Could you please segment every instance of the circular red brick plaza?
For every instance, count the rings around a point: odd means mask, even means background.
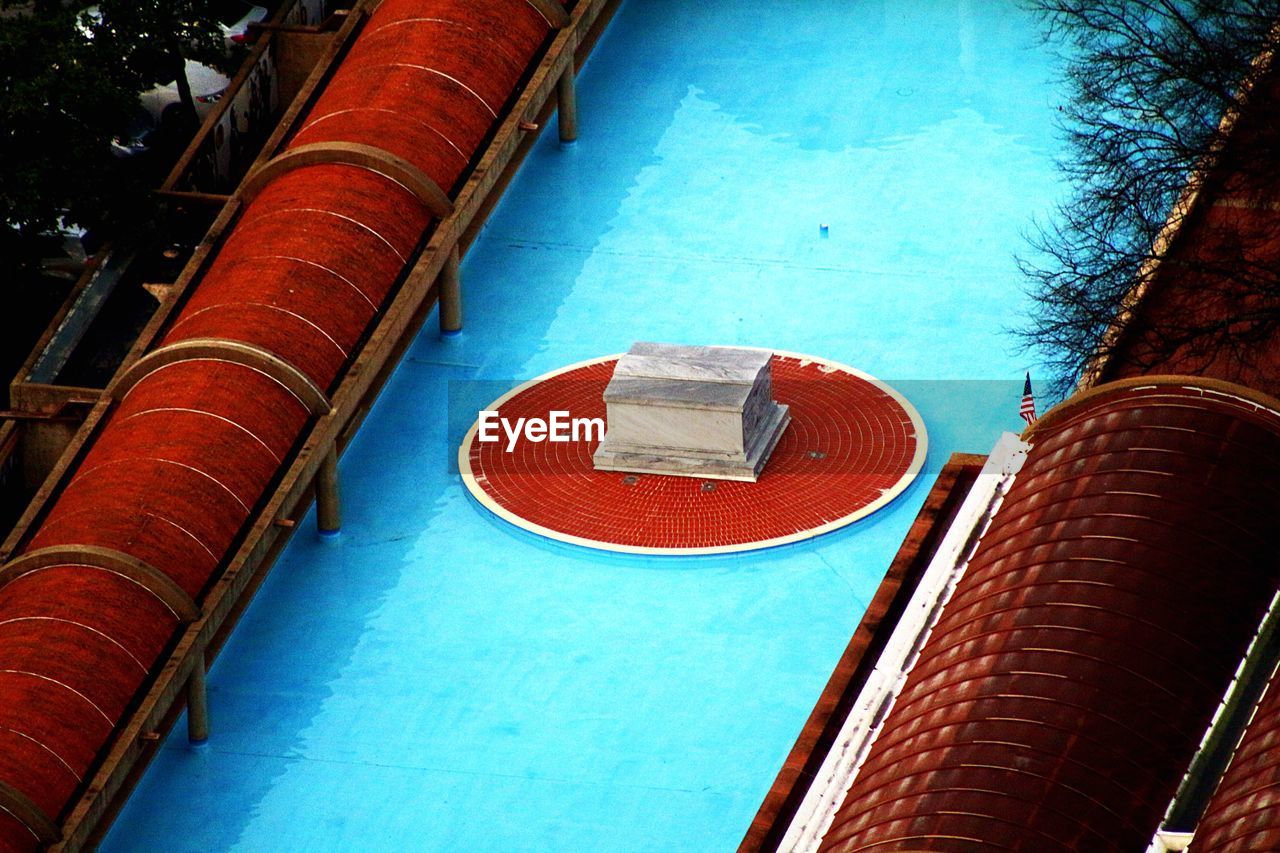
[[[923,465],[927,441],[923,423],[914,408],[891,388],[853,369],[803,355],[775,352],[772,362],[774,398],[790,406],[791,421],[757,483],[593,470],[592,458],[599,439],[559,442],[518,440],[509,453],[505,436],[494,442],[477,441],[474,424],[459,449],[459,466],[467,487],[483,505],[509,522],[552,538],[601,549],[646,553],[688,554],[742,551],[810,538],[848,524],[885,505],[908,486]],[[619,355],[565,367],[519,386],[487,407],[512,423],[519,417],[548,419],[552,411],[567,411],[571,418],[605,418],[603,394]]]

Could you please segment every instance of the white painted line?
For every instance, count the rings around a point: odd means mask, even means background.
[[[1004,433],[999,440],[947,530],[885,646],[784,836],[780,849],[790,851],[816,851],[830,827],[910,671],[993,516],[1026,458],[1028,446],[1012,433]]]

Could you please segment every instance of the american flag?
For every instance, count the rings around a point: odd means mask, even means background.
[[[1019,411],[1019,415],[1030,425],[1035,423],[1037,416],[1029,372],[1026,375],[1023,394]]]

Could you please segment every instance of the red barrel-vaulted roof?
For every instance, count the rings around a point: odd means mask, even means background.
[[[1147,846],[1278,581],[1273,532],[1280,505],[1280,416],[1241,390],[1190,380],[1154,378],[1102,386],[1047,414],[1028,437],[1032,448],[932,631],[824,839],[823,849],[845,851],[920,850],[1133,851]]]
[[[323,165],[289,171],[271,183],[250,203],[197,290],[166,332],[161,344],[201,338],[229,339],[262,347],[296,366],[322,389],[332,383],[412,253],[430,218],[425,208],[404,186],[366,169],[344,165]]]
[[[216,346],[148,372],[125,392],[26,545],[23,553],[62,548],[66,561],[29,571],[0,588],[0,781],[55,822],[85,783],[93,765],[181,622],[171,603],[125,573],[73,555],[86,547],[156,569],[198,603],[239,533],[290,454],[311,415],[306,401],[262,370],[218,356]],[[321,390],[333,385],[432,224],[426,204],[398,181],[363,167],[324,162],[284,171],[264,185],[242,211],[211,264],[163,335],[160,346],[211,339],[251,346],[291,365]],[[356,142],[407,159],[447,191],[473,159],[551,28],[528,0],[385,0],[372,16],[288,147],[327,142]],[[34,829],[0,807],[0,851],[36,849]]]
[[[486,136],[549,29],[549,24],[528,0],[505,0],[481,3],[475,0],[384,0],[344,62],[290,143],[291,147],[322,141],[376,145],[414,164],[447,192],[455,183]]]

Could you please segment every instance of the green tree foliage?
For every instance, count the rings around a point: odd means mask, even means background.
[[[194,119],[195,107],[183,70],[186,60],[191,59],[213,66],[223,66],[226,61],[222,32],[215,17],[215,0],[99,0],[97,7],[101,18],[92,27],[94,38],[110,43],[112,51],[129,70],[139,78],[144,88],[158,84],[168,84],[176,79],[182,102]]]
[[[1036,303],[1029,325],[1021,332],[1024,342],[1046,356],[1059,392],[1069,389],[1093,357],[1106,354],[1105,332],[1152,258],[1156,240],[1195,171],[1210,164],[1223,148],[1221,120],[1235,104],[1243,83],[1255,73],[1254,60],[1263,52],[1280,15],[1280,0],[1029,0],[1029,6],[1042,16],[1048,39],[1062,48],[1068,101],[1060,108],[1069,151],[1059,165],[1071,192],[1047,222],[1038,223],[1030,237],[1032,251],[1019,259]],[[1236,240],[1234,252],[1203,261],[1196,273],[1208,286],[1268,297],[1271,331],[1280,323],[1280,271],[1249,263],[1250,251]],[[1169,324],[1164,343],[1170,350],[1195,345],[1207,351],[1220,347],[1249,347],[1241,332],[1258,335],[1263,325],[1201,321],[1190,313],[1185,324]],[[1234,153],[1236,162],[1275,166],[1274,135],[1254,140],[1266,150]]]
[[[224,65],[222,33],[213,12],[213,0],[100,0],[95,16],[53,0],[40,1],[5,9],[0,22],[0,233],[0,263],[11,266],[31,259],[32,236],[52,227],[59,220],[86,225],[135,216],[147,189],[144,178],[111,155],[111,141],[123,135],[139,113],[139,93],[177,79],[179,92],[189,112],[188,129],[194,125],[194,105],[182,71],[186,59]]]
[[[71,220],[86,221],[109,204],[117,178],[109,141],[124,130],[137,104],[140,81],[113,53],[110,45],[86,37],[77,25],[75,12],[50,4],[0,21],[0,176],[0,220],[29,233],[50,228],[64,210]]]

